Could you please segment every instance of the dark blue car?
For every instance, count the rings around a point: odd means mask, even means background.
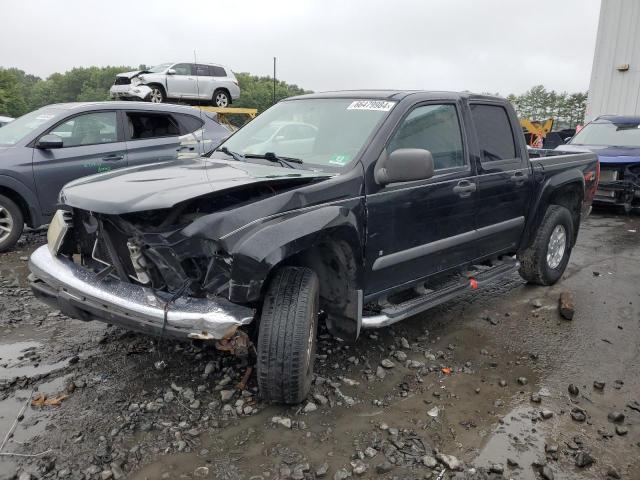
[[[202,155],[213,149],[231,133],[210,114],[191,107],[165,104],[159,105],[140,102],[85,102],[49,105],[22,116],[0,129],[0,252],[11,248],[20,237],[24,224],[35,227],[48,223],[55,211],[60,190],[68,182],[86,176],[122,168]]]
[[[592,151],[598,155],[600,163],[600,181],[594,203],[617,205],[628,211],[634,208],[640,208],[640,116],[601,115],[588,124],[565,145],[561,145],[556,149],[566,151]]]

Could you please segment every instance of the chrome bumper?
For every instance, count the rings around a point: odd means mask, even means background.
[[[188,297],[181,297],[167,306],[166,323],[164,330],[166,299],[161,298],[151,289],[113,279],[97,280],[94,273],[61,256],[53,256],[46,245],[37,249],[31,256],[29,262],[31,287],[36,297],[60,310],[67,315],[84,320],[98,320],[152,335],[160,335],[163,331],[166,336],[183,339],[220,339],[232,335],[238,327],[252,322],[254,314],[252,309],[232,303],[222,297],[214,300]]]

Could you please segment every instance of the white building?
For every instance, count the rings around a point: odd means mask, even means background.
[[[601,114],[615,114],[640,115],[640,0],[602,0],[595,51],[587,103],[586,120],[591,120]]]

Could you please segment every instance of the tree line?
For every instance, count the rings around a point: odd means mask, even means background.
[[[136,68],[131,66],[81,67],[62,73],[55,73],[44,79],[15,68],[0,68],[0,115],[15,117],[49,104],[78,101],[100,101],[109,99],[109,89],[118,73],[146,68],[143,64]],[[555,119],[554,129],[565,128],[572,128],[584,122],[587,96],[586,92],[571,93],[548,90],[541,84],[520,95],[511,94],[507,96],[516,109],[520,118],[535,120]],[[257,108],[260,113],[273,104],[273,78],[268,76],[258,76],[247,73],[236,73],[242,93],[240,98],[232,105],[238,107]],[[306,93],[303,88],[281,81],[276,81],[276,101],[291,96]]]
[[[48,104],[81,101],[100,101],[109,100],[109,89],[118,73],[146,68],[143,64],[138,67],[124,66],[90,67],[78,67],[64,73],[55,73],[44,79],[15,68],[0,68],[0,115],[17,117]],[[257,108],[259,113],[273,104],[273,78],[268,76],[258,76],[247,73],[236,73],[242,96],[231,105],[236,107]],[[291,96],[306,93],[303,88],[277,80],[275,92],[276,101]]]

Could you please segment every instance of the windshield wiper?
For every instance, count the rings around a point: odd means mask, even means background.
[[[291,168],[296,168],[293,163],[302,165],[304,162],[300,159],[292,157],[285,157],[276,155],[274,152],[267,152],[263,154],[248,154],[244,156],[247,158],[254,158],[263,159],[271,162],[278,163],[284,166]]]
[[[226,147],[222,146],[224,147],[217,148],[213,150],[213,152],[218,151],[230,156],[235,160],[240,162],[245,161],[245,157],[238,153],[231,151]]]

